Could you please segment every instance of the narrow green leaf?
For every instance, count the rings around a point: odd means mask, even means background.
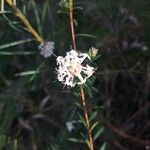
[[[76,34],[77,38],[79,35],[79,37],[83,37],[94,38],[96,39],[97,37],[93,35],[81,33],[80,34]]]
[[[15,74],[15,76],[22,76],[33,75],[39,73],[39,71],[37,70],[33,70],[31,71],[27,71]]]
[[[44,65],[44,63],[43,63],[39,65],[36,70],[37,72],[34,74],[32,76],[29,81],[30,81],[30,82],[34,80],[36,76],[40,71],[40,70]]]
[[[73,120],[75,121],[70,121],[75,124],[76,122],[76,124],[83,123],[83,121],[79,120]]]
[[[8,100],[3,107],[1,111],[2,111],[0,115],[0,134],[5,134],[7,132],[11,125],[14,117],[16,113],[16,109],[14,108],[16,108],[14,102],[12,100]]]
[[[100,149],[101,150],[105,150],[106,149],[107,143],[106,142],[104,143],[103,144]]]
[[[21,40],[9,43],[5,44],[0,46],[0,49],[3,49],[11,47],[25,43],[30,42],[34,39],[23,39],[25,40]]]
[[[92,86],[92,90],[97,93],[99,92],[97,88],[96,90],[96,88]],[[93,82],[94,84],[95,79]]]
[[[20,32],[22,32],[22,30],[20,30],[16,25],[15,27],[16,23],[14,24],[12,20],[11,20],[4,14],[2,14],[3,17],[8,23],[11,28]]]
[[[79,7],[74,7],[74,10],[83,10],[83,8],[78,6]]]
[[[45,19],[47,19],[46,16],[49,5],[49,1],[47,0],[44,4],[42,13],[41,22],[41,28],[43,31]]]
[[[77,107],[81,108],[81,106],[79,102],[75,101],[74,103]]]
[[[101,127],[94,136],[93,140],[94,139],[95,140],[103,133],[104,129],[105,128]]]
[[[87,138],[86,143],[87,145],[90,150],[90,143],[88,139]]]
[[[68,140],[75,143],[85,143],[85,141],[80,139],[73,138],[69,138]]]
[[[78,26],[78,21],[74,19],[74,22],[75,26]]]
[[[4,12],[0,12],[0,15],[4,14],[11,13],[11,11],[7,10],[2,11]]]
[[[95,109],[98,110],[102,110],[103,108],[103,106],[96,106]]]
[[[93,95],[91,88],[90,89],[87,85],[86,90],[91,99],[93,97],[92,93]]]
[[[15,139],[14,142],[14,150],[17,150],[17,139]]]
[[[38,29],[39,33],[42,34],[41,31],[42,33],[41,25],[40,16],[39,15],[38,8],[34,1],[31,1],[31,5],[33,6],[33,10],[35,17]]]
[[[92,126],[90,130],[92,131],[98,124],[98,122],[99,121],[95,122]]]
[[[87,128],[84,118],[79,114],[79,118],[80,120],[86,128]]]
[[[0,149],[4,149],[3,148],[5,145],[6,140],[6,136],[2,134],[1,136],[0,134]]]
[[[26,52],[28,51],[22,52],[12,52],[4,51],[0,51],[0,55],[9,55],[7,56],[16,55],[32,55],[36,53],[34,52]]]
[[[90,118],[90,122],[91,120],[92,122],[93,118],[94,120],[97,115],[97,111],[93,112]]]

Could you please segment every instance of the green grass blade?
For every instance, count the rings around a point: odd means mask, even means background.
[[[30,42],[34,39],[25,39],[23,40],[16,41],[9,43],[5,44],[0,46],[0,49],[3,49],[15,46],[25,43]]]
[[[36,53],[34,52],[26,52],[28,51],[24,52],[12,52],[0,51],[0,55],[5,55],[9,56],[14,55],[32,55]]]

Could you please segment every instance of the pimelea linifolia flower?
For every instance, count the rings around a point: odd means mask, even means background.
[[[94,73],[94,68],[89,66],[88,64],[83,64],[85,60],[86,59],[91,60],[88,54],[86,53],[81,53],[74,50],[70,50],[72,51],[67,52],[65,57],[59,56],[57,58],[57,62],[58,68],[56,68],[57,74],[57,78],[62,84],[67,85],[71,87],[73,87],[77,84],[84,84],[89,77]]]
[[[40,54],[46,58],[51,56],[53,54],[54,46],[54,42],[50,41],[46,41],[48,42],[44,42],[39,45],[38,48],[40,50]]]

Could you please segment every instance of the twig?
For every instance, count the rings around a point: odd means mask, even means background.
[[[127,134],[120,130],[116,127],[107,121],[103,118],[101,118],[102,122],[109,128],[112,130],[114,131],[112,132],[114,132],[121,137],[127,140],[131,143],[137,144],[138,145],[142,145],[147,146],[145,145],[150,145],[150,141],[149,140],[145,141],[147,140],[140,139],[134,136]]]

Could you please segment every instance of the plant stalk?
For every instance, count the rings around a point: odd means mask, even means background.
[[[82,106],[85,120],[86,126],[88,131],[89,141],[90,150],[94,150],[93,140],[91,130],[89,119],[86,106],[86,103],[84,91],[82,85],[80,88],[81,96]]]
[[[89,146],[90,150],[94,150],[93,140],[91,130],[90,123],[87,111],[86,104],[85,96],[84,91],[82,85],[80,88],[81,100],[83,111],[85,121],[86,125],[86,126],[88,133]],[[69,0],[69,11],[70,25],[71,33],[73,48],[75,50],[77,50],[75,35],[74,26],[73,9],[73,0]]]
[[[70,0],[69,3],[69,11],[70,25],[71,35],[72,39],[73,49],[76,50],[77,50],[76,47],[77,49],[76,45],[76,41],[74,28],[74,24],[73,11],[73,0]]]

